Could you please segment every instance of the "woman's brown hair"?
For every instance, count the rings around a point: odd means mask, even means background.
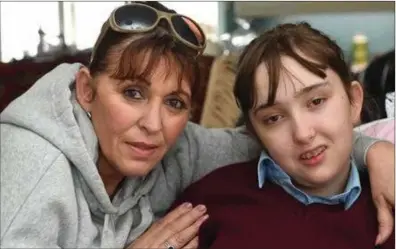
[[[189,82],[193,100],[200,88],[201,79],[200,78],[200,66],[196,57],[196,52],[179,42],[172,36],[166,22],[160,22],[160,25],[150,32],[136,34],[126,33],[121,33],[108,29],[105,31],[106,22],[102,28],[102,32],[106,32],[102,40],[95,47],[95,52],[93,57],[89,66],[90,72],[93,77],[102,73],[107,73],[113,78],[121,80],[139,78],[148,78],[153,74],[161,61],[165,62],[168,69],[167,73],[170,74],[176,73],[180,85],[183,79]],[[158,2],[145,2],[143,3],[162,11],[173,12]]]
[[[313,28],[308,23],[300,23],[296,24],[282,24],[264,33],[250,43],[245,49],[241,55],[238,62],[236,80],[234,88],[234,94],[241,109],[244,115],[245,121],[248,121],[248,111],[256,105],[255,72],[260,64],[264,63],[268,71],[269,83],[268,104],[272,105],[275,101],[279,80],[281,70],[285,70],[282,65],[281,56],[288,56],[292,58],[312,73],[322,78],[326,78],[325,69],[330,68],[336,72],[342,81],[347,93],[352,80],[351,74],[345,61],[341,48],[327,36],[321,32]]]

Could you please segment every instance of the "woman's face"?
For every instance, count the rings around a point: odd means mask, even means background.
[[[86,104],[84,109],[91,112],[93,125],[98,138],[102,153],[110,166],[124,176],[146,176],[164,156],[168,149],[173,145],[189,119],[189,112],[191,104],[191,92],[189,83],[184,80],[179,84],[178,75],[169,69],[164,61],[160,61],[152,76],[148,78],[139,78],[128,80],[119,80],[111,78],[106,74],[102,74],[95,77],[94,82],[95,87],[93,100]]]
[[[339,186],[345,181],[349,171],[348,167],[350,155],[352,149],[353,127],[359,120],[363,96],[361,88],[358,82],[353,82],[350,89],[352,105],[341,80],[333,70],[329,69],[325,71],[327,77],[323,79],[310,72],[290,57],[282,57],[283,65],[289,73],[281,72],[280,80],[274,105],[267,105],[269,88],[267,70],[265,64],[261,64],[256,71],[257,105],[249,112],[251,123],[256,133],[267,149],[269,154],[286,173],[291,176],[299,187],[309,193],[317,195],[322,195],[329,191],[338,191]]]

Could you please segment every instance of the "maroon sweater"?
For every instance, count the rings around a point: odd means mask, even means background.
[[[232,165],[221,168],[211,173],[188,188],[173,205],[174,207],[187,200],[195,205],[204,204],[208,207],[209,220],[201,226],[199,235],[200,243],[200,248],[221,248],[225,249],[238,248],[265,248],[276,249],[280,248],[325,249],[357,248],[362,249],[367,248],[371,249],[375,247],[375,240],[378,230],[376,210],[372,201],[368,179],[367,175],[361,175],[362,194],[349,210],[345,210],[343,204],[336,205],[314,204],[306,206],[287,193],[279,186],[267,181],[262,189],[258,188],[257,175],[257,160],[250,162]],[[379,248],[394,248],[394,233],[391,238]]]

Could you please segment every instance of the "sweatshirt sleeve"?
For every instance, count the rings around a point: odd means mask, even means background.
[[[192,182],[196,181],[215,169],[227,165],[251,160],[259,156],[262,149],[261,144],[253,136],[249,134],[245,126],[228,129],[208,129],[192,123],[188,123],[183,135],[183,139],[181,146],[183,147],[181,156],[185,159],[188,158],[188,165],[183,166],[184,170],[192,170]],[[365,164],[365,160],[366,154],[371,145],[380,140],[366,136],[359,132],[354,131],[354,138],[353,157],[361,170]]]
[[[188,123],[188,124],[184,132],[184,142],[189,145],[183,148],[184,153],[182,154],[188,153],[190,167],[193,169],[192,180],[195,181],[201,178],[215,169],[224,166],[235,163],[247,161],[257,157],[261,151],[261,146],[247,131],[245,127],[242,127],[230,129],[222,129],[216,128],[208,129],[193,123]]]
[[[72,230],[73,226],[69,226],[72,220],[76,220],[75,200],[66,197],[68,192],[75,191],[64,179],[69,175],[59,173],[64,167],[64,159],[57,155],[46,155],[29,152],[26,148],[33,145],[37,151],[48,151],[48,143],[41,143],[33,133],[20,129],[21,136],[14,136],[12,130],[17,128],[9,129],[8,125],[1,124],[1,167],[1,196],[0,223],[1,229],[0,248],[59,248],[65,244],[62,236],[66,237],[73,236]],[[22,144],[22,140],[31,142]]]
[[[37,198],[30,198],[21,206],[15,208],[19,211],[13,216],[10,215],[10,210],[1,211],[2,227],[0,245],[1,248],[61,248],[58,244],[59,234],[59,225],[62,221],[52,211],[49,206],[44,203],[37,202]],[[36,204],[36,208],[28,208],[28,206],[32,207],[32,203]]]
[[[375,143],[382,140],[372,137],[367,136],[362,133],[357,131],[357,127],[354,132],[354,136],[353,153],[352,155],[358,166],[359,170],[366,170],[366,166],[365,168],[366,163],[367,153],[371,146]]]
[[[66,175],[60,175],[55,168],[61,168],[64,164],[60,164],[55,162],[45,174],[38,178],[32,175],[32,181],[25,180],[26,175],[22,173],[17,177],[2,178],[2,185],[4,179],[6,189],[2,188],[1,195],[1,231],[0,248],[60,248],[64,245],[72,245],[71,238],[75,238],[78,230],[76,221],[77,219],[76,200],[69,198],[70,194],[66,193],[71,190],[67,183],[61,179]],[[11,174],[4,174],[2,163],[1,172],[2,176]],[[57,188],[58,184],[65,188]],[[13,189],[8,187],[13,185]]]

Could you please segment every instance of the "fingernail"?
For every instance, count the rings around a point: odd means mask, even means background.
[[[205,214],[207,215],[202,216],[204,217],[199,218],[198,222],[197,220],[198,224],[201,224],[199,225],[203,224],[209,217],[209,215]]]
[[[375,243],[375,247],[377,247],[379,245],[380,237],[381,236],[377,236]]]
[[[207,220],[209,217],[209,215],[205,214],[207,215],[205,215],[200,219],[203,221]]]
[[[192,208],[192,204],[190,203],[184,203],[183,206],[183,208],[189,209]]]
[[[197,207],[197,211],[198,210],[202,212],[206,211],[206,207],[203,205],[198,205]]]

